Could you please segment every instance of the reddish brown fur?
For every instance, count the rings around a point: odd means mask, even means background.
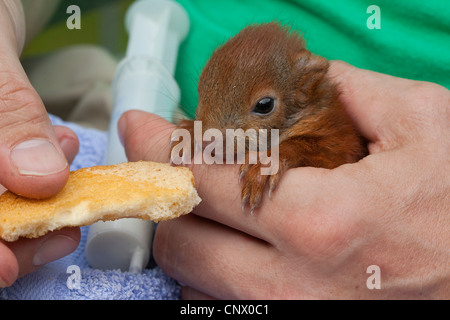
[[[266,185],[270,185],[270,191],[274,190],[284,172],[290,168],[304,166],[334,168],[345,163],[357,161],[367,153],[366,147],[341,105],[337,88],[326,76],[329,64],[326,59],[311,54],[305,47],[304,42],[298,33],[292,32],[276,23],[248,26],[214,52],[201,74],[198,87],[200,97],[195,119],[202,121],[203,130],[214,128],[224,130],[241,128],[245,130],[250,128],[279,129],[280,135],[279,155],[280,169],[277,174],[269,176],[260,176],[261,164],[243,164],[240,169],[243,184],[242,195],[243,207],[248,201],[252,211],[260,204]],[[277,99],[276,109],[266,116],[256,115],[251,112],[256,102],[267,95]],[[179,125],[192,130],[193,122],[184,121]]]

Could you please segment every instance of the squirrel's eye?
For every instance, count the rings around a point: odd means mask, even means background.
[[[274,110],[276,103],[275,99],[270,97],[265,97],[261,99],[260,99],[255,105],[252,111],[252,112],[257,114],[264,115],[271,113]]]

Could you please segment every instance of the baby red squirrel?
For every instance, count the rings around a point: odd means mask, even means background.
[[[306,49],[302,36],[277,23],[248,26],[215,51],[201,73],[198,85],[199,100],[195,120],[201,120],[203,132],[210,128],[220,129],[225,135],[225,129],[278,129],[279,135],[278,156],[279,164],[277,173],[262,176],[260,170],[263,165],[259,162],[251,164],[246,162],[240,166],[240,181],[243,185],[241,194],[242,208],[249,204],[252,213],[260,204],[267,185],[270,193],[275,189],[287,169],[302,166],[322,167],[331,169],[346,163],[356,162],[367,154],[366,145],[356,130],[341,104],[337,87],[327,78],[328,63],[326,59],[314,55]],[[193,138],[194,121],[182,120],[178,126],[188,130]]]

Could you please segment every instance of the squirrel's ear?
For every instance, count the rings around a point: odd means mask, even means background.
[[[308,96],[313,95],[317,88],[322,81],[326,74],[328,70],[329,65],[328,61],[324,58],[310,54],[312,53],[305,49],[298,53],[295,64],[296,72],[296,77],[298,82],[299,88],[304,95]]]

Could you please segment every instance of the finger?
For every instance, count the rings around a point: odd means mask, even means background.
[[[71,129],[61,126],[55,126],[54,128],[56,136],[63,151],[66,158],[69,163],[72,163],[78,152],[79,148],[79,142],[76,134]],[[0,185],[0,195],[7,190],[4,186]]]
[[[194,215],[187,215],[174,220],[161,223],[156,230],[153,250],[156,261],[165,273],[186,285],[209,296],[224,299],[248,298],[253,296],[254,292],[273,292],[267,277],[274,270],[269,270],[274,264],[278,256],[277,252],[265,242],[258,240],[240,232]],[[247,273],[251,271],[251,276]]]
[[[132,110],[124,113],[119,120],[118,124],[118,128],[120,139],[124,145],[128,159],[131,161],[145,160],[168,163],[170,152],[170,137],[176,126],[155,115],[137,110]]]
[[[422,139],[435,130],[439,130],[439,124],[445,123],[445,110],[449,100],[448,90],[438,85],[427,82],[409,80],[358,68],[340,61],[331,61],[329,71],[329,75],[332,80],[337,83],[341,92],[341,99],[344,106],[362,135],[370,140],[369,148],[372,153],[389,150],[402,146],[410,142],[417,143],[417,140]],[[441,110],[442,117],[436,117],[437,112],[430,110]],[[440,135],[440,131],[435,134]]]
[[[0,63],[0,183],[13,192],[27,197],[40,198],[51,196],[60,190],[65,184],[68,178],[69,167],[42,102],[32,87],[18,61],[6,56]]]
[[[267,240],[269,233],[265,231],[271,228],[273,219],[271,212],[261,211],[254,215],[242,214],[240,197],[241,189],[239,182],[239,165],[205,165],[187,165],[192,171],[194,175],[196,188],[202,200],[199,206],[195,208],[195,213],[242,231],[261,239]],[[169,162],[170,144],[170,138],[175,126],[155,115],[140,111],[131,111],[124,114],[119,121],[119,131],[125,146],[129,161],[143,160]]]
[[[71,164],[78,153],[79,149],[79,141],[77,136],[75,132],[68,128],[63,126],[54,126],[55,134],[58,140],[62,150],[68,162]]]
[[[8,287],[13,284],[13,282],[17,279],[19,272],[19,266],[16,258],[14,254],[5,244],[5,243],[0,240],[0,288]]]
[[[14,242],[10,243],[2,241],[0,243],[0,253],[4,264],[3,269],[0,265],[0,278],[4,279],[4,283],[11,285],[17,278],[34,271],[46,264],[59,259],[73,252],[78,246],[81,234],[79,228],[65,228],[60,230],[49,233],[47,235],[34,239],[29,239],[21,238]]]
[[[341,98],[347,111],[353,119],[363,135],[372,141],[377,141],[377,129],[387,118],[392,111],[391,104],[397,104],[401,96],[399,93],[404,91],[405,86],[410,84],[409,80],[402,79],[387,75],[358,68],[341,61],[330,61],[329,75],[332,80],[339,84],[339,88],[341,92]]]

